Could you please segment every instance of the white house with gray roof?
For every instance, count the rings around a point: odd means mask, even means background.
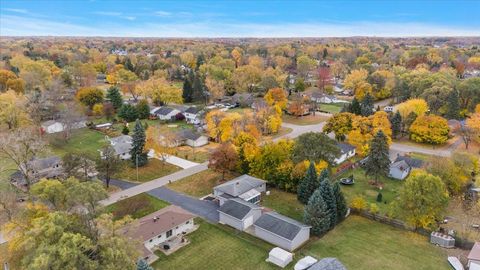
[[[127,160],[131,158],[130,149],[131,151],[132,145],[132,137],[128,135],[122,135],[120,136],[107,139],[109,140],[112,147],[119,158],[123,160]]]
[[[255,235],[263,240],[287,250],[292,251],[298,248],[308,240],[310,236],[310,229],[311,227],[295,220],[279,214],[275,212],[269,212],[262,215],[254,224]]]
[[[202,124],[204,122],[202,118],[203,112],[200,108],[192,106],[188,108],[183,112],[186,122],[191,124],[198,125]]]
[[[166,121],[173,120],[177,114],[181,113],[181,111],[177,109],[168,107],[159,107],[153,114],[160,120],[164,120]]]
[[[253,225],[254,222],[259,219],[262,213],[262,208],[256,204],[250,203],[238,198],[234,198],[225,202],[218,210],[219,214],[219,222],[233,227],[238,230],[243,231]]]
[[[266,181],[257,178],[246,174],[214,187],[214,191],[213,194],[216,199],[218,199],[220,206],[221,206],[227,201],[234,198],[239,198],[252,203],[256,204],[260,201],[261,197],[261,193],[266,191]]]
[[[339,157],[334,159],[335,164],[340,164],[344,162],[348,159],[354,156],[355,156],[356,152],[355,147],[349,144],[345,143],[337,143],[337,146],[340,150],[340,155]]]

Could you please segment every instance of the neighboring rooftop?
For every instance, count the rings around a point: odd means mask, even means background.
[[[252,189],[263,185],[266,181],[257,178],[246,174],[214,187],[215,189],[236,197]]]
[[[408,170],[411,167],[403,160],[399,160],[401,161],[396,161],[391,164],[390,167],[393,168],[397,168],[402,171]]]
[[[130,144],[132,141],[132,137],[128,135],[121,135],[119,136],[108,139],[114,144]]]
[[[419,159],[412,158],[408,156],[401,156],[399,154],[394,162],[402,161],[402,160],[406,162],[410,167],[417,168],[421,168],[423,165],[423,161]]]
[[[275,234],[289,240],[293,240],[297,235],[299,231],[303,228],[307,228],[311,227],[295,220],[279,214],[275,212],[269,212],[262,215],[254,224],[257,226]]]
[[[52,157],[42,158],[37,158],[30,161],[29,162],[29,167],[33,169],[34,170],[41,170],[52,167],[57,164],[61,163],[61,161],[60,157],[56,156],[50,156]]]
[[[340,149],[342,154],[348,153],[349,152],[355,149],[355,147],[347,143],[337,143],[337,145]]]
[[[185,139],[196,140],[202,136],[201,134],[194,131],[190,129],[182,129],[184,130],[180,130],[177,134],[180,138]]]
[[[156,116],[157,115],[167,115],[175,109],[168,107],[162,107],[155,111]]]
[[[260,209],[261,207],[252,203],[247,202],[241,199],[235,198],[236,199],[231,199],[227,201],[220,207],[218,211],[233,217],[240,220],[243,220],[248,213],[253,209]]]
[[[196,114],[202,110],[198,107],[191,106],[192,107],[190,107],[184,111],[186,112],[184,113]]]

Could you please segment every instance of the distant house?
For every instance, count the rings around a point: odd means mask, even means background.
[[[123,229],[123,234],[135,241],[140,241],[138,248],[142,253],[142,258],[151,263],[158,258],[154,253],[154,250],[159,246],[163,246],[163,244],[172,239],[177,237],[181,237],[185,234],[195,230],[194,219],[194,215],[180,207],[171,205],[139,219],[131,225],[128,226]]]
[[[342,163],[348,159],[354,156],[355,156],[356,152],[355,147],[349,144],[345,143],[337,143],[337,147],[340,149],[340,153],[341,153],[340,157],[334,159],[335,164],[337,164],[337,165]]]
[[[132,137],[128,135],[122,135],[117,137],[109,138],[110,143],[118,157],[123,160],[127,160],[131,158],[130,149],[131,151],[132,145]]]
[[[232,102],[242,107],[250,107],[252,104],[254,100],[254,98],[253,94],[247,93],[237,93],[232,96]]]
[[[225,202],[218,210],[219,214],[219,221],[221,224],[225,224],[235,228],[238,230],[243,231],[253,225],[254,222],[261,216],[262,212],[262,208],[257,205],[243,200],[238,198],[234,198]]]
[[[266,181],[257,178],[246,174],[214,187],[213,195],[219,200],[220,207],[227,201],[234,198],[239,198],[252,203],[256,204],[260,201],[261,197],[261,193],[266,191]]]
[[[347,269],[338,259],[334,258],[324,258],[319,261],[315,263],[308,268],[306,269],[311,270],[347,270]]]
[[[41,124],[41,128],[42,132],[50,134],[56,133],[63,132],[65,128],[64,124],[58,121],[52,120],[48,120],[50,121],[46,121]],[[86,127],[86,121],[80,121],[73,123],[71,126],[72,129],[77,129]]]
[[[102,73],[98,73],[96,76],[96,82],[99,83],[105,83],[107,82],[106,77],[106,75]]]
[[[395,161],[390,164],[389,175],[390,177],[401,180],[405,179],[413,168],[421,168],[423,165],[423,161],[413,158],[406,156],[402,156],[398,155]]]
[[[193,124],[195,125],[199,125],[203,123],[203,119],[202,118],[203,112],[200,108],[192,106],[192,107],[187,108],[183,113],[185,117],[187,123]]]
[[[394,107],[392,106],[386,106],[382,109],[386,112],[393,112],[394,111]]]
[[[292,219],[274,212],[269,212],[264,214],[254,223],[255,235],[260,238],[268,242],[287,250],[292,251],[299,247],[309,239],[311,227]]]
[[[313,101],[317,103],[327,103],[325,104],[344,102],[340,100],[339,100],[334,96],[333,95],[329,95],[319,92],[316,91],[309,94],[308,95],[311,101]]]
[[[480,269],[480,242],[476,242],[472,248],[467,258],[468,258],[468,265],[469,269]]]
[[[160,108],[154,112],[154,115],[160,120],[168,121],[170,120],[174,120],[176,115],[179,113],[182,113],[178,110],[173,108],[167,107],[162,107]]]
[[[25,165],[21,165],[21,170],[27,173],[31,182],[33,183],[43,178],[56,178],[63,175],[64,171],[61,158],[57,156],[50,156],[52,157],[41,158],[37,158],[30,161]],[[11,175],[11,180],[12,184],[22,188],[27,186],[27,182],[23,174],[19,171],[18,171]]]
[[[200,147],[205,145],[208,144],[208,137],[201,135],[201,134],[190,129],[184,129],[180,131],[177,134],[178,145],[187,145],[193,147]]]

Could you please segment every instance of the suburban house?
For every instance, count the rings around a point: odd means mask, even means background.
[[[142,251],[142,258],[151,263],[155,261],[158,257],[154,253],[155,250],[169,244],[174,238],[182,238],[184,234],[194,231],[196,227],[194,224],[194,215],[180,207],[172,205],[170,205],[146,216],[139,219],[131,225],[124,228],[123,233],[135,241],[141,240],[138,249]]]
[[[472,248],[467,258],[468,258],[468,268],[471,269],[480,269],[480,242],[476,242]]]
[[[327,257],[328,258],[324,258],[313,264],[308,268],[306,269],[311,270],[347,270],[347,269],[339,260],[335,258]]]
[[[63,132],[66,126],[62,123],[54,120],[48,120],[50,121],[46,121],[41,124],[41,131],[49,134]],[[79,122],[72,123],[71,128],[73,129],[77,129],[86,127],[86,121],[77,121]]]
[[[27,173],[32,183],[36,182],[42,178],[56,178],[62,175],[64,172],[61,158],[57,156],[53,156],[45,158],[37,158],[30,161],[26,165],[21,165],[23,172],[27,168]],[[24,176],[20,170],[11,175],[11,183],[19,187],[27,187],[27,182]]]
[[[225,202],[218,210],[219,214],[219,222],[233,227],[238,230],[243,231],[252,225],[261,216],[262,212],[262,208],[257,205],[243,200],[238,198],[234,198]]]
[[[220,207],[227,201],[234,198],[239,198],[245,201],[256,204],[260,201],[261,197],[261,193],[266,191],[266,181],[257,178],[246,174],[242,175],[229,181],[214,187],[214,191],[213,196],[219,201]]]
[[[311,226],[306,225],[295,220],[279,214],[275,212],[269,212],[262,215],[254,224],[255,235],[263,240],[287,250],[292,251],[299,247],[309,239]]]
[[[187,123],[191,124],[198,125],[202,124],[203,120],[202,118],[203,114],[203,112],[200,108],[192,106],[193,107],[190,107],[183,112],[184,115]]]
[[[339,164],[354,156],[355,156],[356,152],[355,147],[349,144],[345,143],[337,143],[338,148],[340,149],[340,153],[341,153],[339,157],[334,159],[335,164]]]
[[[313,92],[309,94],[308,95],[311,101],[313,101],[317,103],[326,103],[326,104],[343,102],[345,101],[339,100],[334,96],[332,95],[329,95],[319,92]]]
[[[201,134],[190,129],[183,129],[177,133],[177,144],[180,145],[187,145],[193,147],[200,147],[205,145],[208,144],[208,137],[205,136]]]
[[[174,120],[176,115],[180,113],[181,113],[181,111],[173,108],[167,107],[162,107],[154,111],[154,115],[160,120],[168,121],[170,120]]]
[[[389,178],[390,177],[401,180],[405,179],[413,168],[420,168],[423,166],[423,162],[421,160],[412,158],[407,156],[402,156],[398,155],[395,161],[390,164],[389,174]]]
[[[253,94],[247,93],[237,93],[232,96],[232,102],[242,107],[250,107],[252,104],[254,100],[254,98]]]
[[[110,138],[109,139],[111,145],[120,159],[125,160],[130,159],[131,157],[130,151],[132,147],[132,137],[128,135],[121,135],[121,136]]]

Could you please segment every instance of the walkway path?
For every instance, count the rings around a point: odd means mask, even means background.
[[[219,207],[216,203],[209,201],[200,200],[178,192],[172,190],[165,187],[160,187],[147,192],[150,195],[162,200],[166,201],[170,203],[181,207],[191,212],[212,222],[217,223],[219,219],[218,212]],[[120,180],[112,179],[110,183],[122,189],[130,189],[138,185],[138,184]]]
[[[170,155],[164,160],[168,163],[175,165],[184,169],[191,168],[199,165],[199,163],[197,163],[181,158],[171,155]]]
[[[137,195],[165,185],[171,182],[173,182],[208,169],[208,163],[203,163],[171,174],[148,182],[142,184],[136,185],[130,188],[111,194],[110,197],[104,200],[100,201],[100,204],[107,206],[123,199]]]

